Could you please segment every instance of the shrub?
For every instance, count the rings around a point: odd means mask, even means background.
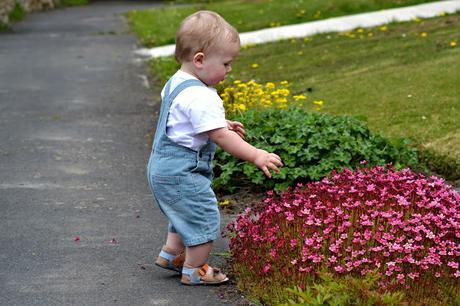
[[[289,108],[285,110],[276,109],[250,110],[238,115],[233,118],[242,122],[245,126],[247,133],[247,140],[254,146],[279,154],[285,166],[271,179],[265,178],[264,174],[253,165],[242,161],[219,149],[216,154],[215,163],[216,178],[214,182],[214,188],[230,192],[239,187],[250,185],[263,185],[268,188],[284,189],[298,182],[318,180],[334,169],[341,169],[358,165],[361,160],[367,160],[370,165],[383,165],[392,161],[397,169],[404,166],[417,167],[418,163],[415,149],[408,148],[406,140],[402,140],[398,143],[392,143],[388,140],[378,135],[371,133],[366,124],[353,118],[345,116],[336,116],[315,112],[311,113],[297,108]]]
[[[460,185],[460,159],[455,159],[446,155],[439,154],[431,149],[421,147],[418,149],[420,162],[423,164],[433,172],[442,174],[445,179],[456,182]]]
[[[12,22],[16,22],[20,21],[25,18],[26,12],[25,10],[19,2],[16,2],[14,8],[9,14],[9,20]]]
[[[304,289],[314,283],[320,270],[340,276],[350,275],[359,278],[375,271],[381,279],[377,285],[380,290],[390,292],[398,288],[404,289],[409,299],[419,301],[430,299],[447,304],[459,298],[460,214],[460,195],[441,179],[434,176],[429,177],[406,169],[397,171],[390,167],[378,167],[353,170],[346,169],[340,174],[334,171],[321,181],[298,186],[278,196],[271,192],[265,200],[254,207],[248,209],[229,224],[230,249],[233,255],[234,267],[241,288],[261,297],[268,291],[280,295],[279,288],[297,285]],[[261,293],[260,286],[267,288]]]

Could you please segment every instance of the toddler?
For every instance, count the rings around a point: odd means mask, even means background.
[[[253,147],[244,140],[245,131],[242,123],[226,120],[222,101],[213,86],[225,79],[231,69],[232,62],[239,52],[240,44],[238,32],[219,15],[210,11],[199,11],[186,18],[181,24],[176,34],[176,45],[175,56],[181,65],[180,69],[169,79],[162,91],[162,103],[156,132],[147,170],[149,184],[155,199],[161,210],[169,219],[167,239],[156,261],[157,266],[182,273],[181,283],[188,285],[213,285],[225,283],[229,280],[219,269],[208,266],[207,262],[212,246],[212,242],[220,236],[220,217],[215,194],[211,188],[212,174],[211,164],[217,143],[222,149],[234,156],[253,163],[263,171],[267,177],[271,177],[270,170],[278,171],[282,164],[279,156]]]

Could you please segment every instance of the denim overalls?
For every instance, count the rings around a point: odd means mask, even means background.
[[[200,81],[193,79],[182,82],[170,93],[171,79],[166,85],[162,102],[152,152],[147,167],[147,174],[150,187],[155,199],[161,210],[169,219],[169,232],[178,233],[186,246],[193,246],[217,239],[220,234],[220,216],[215,195],[211,188],[212,176],[212,161],[216,146],[211,140],[198,152],[177,144],[168,138],[166,134],[166,125],[171,103],[181,91],[190,86],[207,86]]]

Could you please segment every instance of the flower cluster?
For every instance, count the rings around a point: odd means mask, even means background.
[[[255,81],[243,82],[239,80],[235,80],[232,85],[225,88],[220,95],[223,100],[225,109],[228,114],[243,112],[249,109],[261,109],[268,108],[285,109],[291,104],[302,100],[306,100],[306,96],[302,95],[291,95],[288,81],[283,81],[278,84],[272,82],[268,82],[264,85],[256,83]]]
[[[390,166],[353,170],[346,169],[341,173],[334,172],[322,181],[310,183],[305,186],[299,185],[278,197],[272,193],[261,203],[248,209],[228,226],[231,250],[235,259],[235,269],[254,275],[254,280],[258,277],[289,277],[305,285],[306,276],[313,276],[323,269],[338,274],[363,275],[376,270],[382,279],[380,286],[390,289],[402,285],[407,289],[417,282],[441,280],[456,281],[460,276],[459,262],[460,254],[460,195],[441,179],[434,176],[429,177],[406,169],[397,172]]]

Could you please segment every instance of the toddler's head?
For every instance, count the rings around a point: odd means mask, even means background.
[[[175,54],[176,58],[182,65],[181,69],[195,76],[208,85],[214,85],[223,80],[231,70],[231,63],[234,57],[238,54],[240,47],[240,40],[237,30],[216,13],[209,11],[199,11],[184,19],[179,28],[176,34],[176,47]]]

